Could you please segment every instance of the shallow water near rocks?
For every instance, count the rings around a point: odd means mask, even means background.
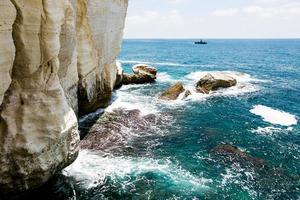
[[[66,188],[65,196],[81,199],[300,199],[300,127],[299,123],[300,107],[300,40],[209,40],[207,45],[194,45],[193,40],[125,40],[119,58],[126,72],[130,72],[132,64],[147,63],[156,67],[159,72],[157,82],[153,84],[124,86],[114,93],[114,102],[105,112],[113,112],[117,109],[140,110],[140,116],[155,115],[161,121],[160,125],[148,123],[144,123],[145,128],[141,128],[141,133],[129,124],[123,126],[118,134],[123,134],[121,144],[104,151],[82,150],[76,162],[63,171],[65,184],[53,184],[47,187]],[[211,71],[224,71],[238,80],[237,86],[217,91],[208,95],[196,93],[194,86],[200,77]],[[159,100],[159,94],[177,81],[181,81],[193,94],[186,99],[169,102]],[[213,153],[213,149],[222,144],[229,144],[237,147],[251,158],[227,160],[227,157],[221,159]],[[99,111],[81,120],[81,127],[89,127],[93,118],[97,118],[103,113]],[[265,162],[267,166],[262,169],[251,161]],[[138,124],[138,128],[144,124]]]

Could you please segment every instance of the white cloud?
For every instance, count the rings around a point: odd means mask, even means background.
[[[287,3],[274,6],[273,4],[269,5],[261,6],[256,5],[252,6],[249,6],[243,9],[243,13],[244,12],[248,14],[253,14],[259,17],[268,18],[280,18],[289,19],[293,18],[298,17],[300,16],[300,3],[287,2]],[[266,0],[268,1],[272,1],[273,0]]]
[[[245,8],[242,10],[246,13],[253,14],[258,13],[262,13],[263,12],[263,8],[259,6],[250,6]]]
[[[130,38],[224,38],[300,38],[300,26],[298,25],[300,20],[300,0],[254,0],[248,3],[238,4],[232,4],[228,5],[224,3],[216,3],[217,0],[208,1],[202,0],[163,0],[163,5],[159,4],[157,0],[130,0],[130,7],[126,23],[125,37]],[[134,2],[137,2],[136,7],[134,6]]]
[[[220,17],[228,16],[232,16],[237,14],[238,13],[238,9],[230,8],[229,9],[217,10],[215,10],[212,14],[212,15]]]

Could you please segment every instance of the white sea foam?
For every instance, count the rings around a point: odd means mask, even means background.
[[[116,99],[107,109],[106,107],[106,111],[110,112],[111,111],[118,108],[122,108],[130,110],[136,109],[140,110],[143,115],[152,114],[158,113],[159,111],[158,104],[154,101],[158,101],[155,98],[141,94],[138,90],[129,92],[128,89],[132,88],[136,88],[145,87],[145,85],[131,85],[127,86],[124,86],[119,90],[116,93],[117,98]]]
[[[249,111],[254,114],[262,117],[264,121],[277,125],[285,126],[289,126],[296,125],[297,123],[297,118],[296,116],[286,112],[261,105],[256,105]]]
[[[256,84],[252,84],[252,82],[261,81],[252,77],[248,74],[237,72],[229,72],[231,71],[222,72],[237,79],[238,83],[236,86],[228,88],[221,89],[214,91],[209,94],[203,94],[196,91],[195,85],[197,81],[208,73],[217,73],[219,72],[202,71],[200,72],[194,72],[184,77],[179,80],[173,79],[171,75],[166,72],[158,73],[157,82],[170,82],[171,84],[176,81],[181,81],[184,85],[185,88],[191,92],[191,95],[184,99],[183,98],[183,94],[181,94],[177,100],[173,101],[165,101],[158,98],[159,94],[155,96],[147,95],[143,94],[142,90],[147,87],[151,87],[151,84],[141,85],[128,85],[124,86],[116,92],[118,98],[116,100],[112,105],[107,108],[108,111],[118,108],[133,109],[138,109],[143,113],[141,114],[159,113],[161,107],[182,107],[182,105],[186,104],[190,101],[206,101],[208,98],[216,96],[237,96],[258,91],[260,88]]]
[[[110,178],[113,180],[121,180],[129,176],[135,176],[142,175],[146,173],[151,172],[161,174],[168,177],[172,182],[172,184],[181,185],[184,187],[193,187],[199,189],[207,189],[206,183],[210,182],[210,179],[206,179],[202,177],[197,177],[193,175],[189,172],[172,163],[171,161],[167,160],[157,160],[149,158],[116,157],[108,155],[104,156],[97,154],[87,150],[84,150],[79,153],[77,160],[71,165],[64,170],[64,174],[65,174],[74,178],[79,182],[86,188],[92,188],[102,183],[103,184],[106,178]]]
[[[161,72],[163,73],[158,73],[157,77],[157,81],[160,82],[172,82],[177,81],[171,77],[167,72]]]
[[[235,163],[230,168],[226,168],[226,172],[221,174],[222,178],[221,184],[225,189],[227,185],[236,184],[234,185],[239,185],[243,191],[245,191],[251,195],[249,196],[253,197],[250,199],[257,199],[258,193],[257,195],[257,191],[253,188],[253,182],[254,178],[256,175],[254,171],[249,169],[247,170],[241,167],[239,164]]]
[[[283,128],[281,128],[270,126],[266,127],[259,127],[256,129],[251,130],[252,133],[254,133],[262,135],[272,135],[282,133],[287,133],[291,131],[293,131],[293,127]]]

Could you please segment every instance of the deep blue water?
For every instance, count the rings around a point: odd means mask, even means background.
[[[86,151],[82,151],[77,161],[66,172],[73,182],[77,199],[300,199],[300,126],[298,122],[300,115],[300,40],[208,40],[208,45],[194,45],[193,40],[125,40],[119,58],[125,71],[130,73],[132,65],[139,63],[147,63],[157,68],[159,72],[157,83],[137,86],[124,86],[115,93],[115,100],[109,110],[116,108],[137,109],[141,110],[143,115],[152,114],[159,115],[164,123],[158,127],[148,127],[152,134],[141,136],[130,133],[130,127],[125,128],[127,144],[136,150],[136,154],[119,153],[108,152],[104,155]],[[224,71],[238,79],[238,86],[230,89],[225,89],[209,95],[197,94],[193,89],[200,76],[212,71]],[[212,149],[221,144],[229,144],[237,147],[252,157],[263,159],[269,168],[262,173],[253,166],[244,167],[242,163],[219,160],[212,155]],[[193,93],[188,99],[165,102],[158,99],[158,95],[177,81],[181,81]]]

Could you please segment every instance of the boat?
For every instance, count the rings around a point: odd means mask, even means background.
[[[199,44],[203,45],[207,44],[207,42],[203,40],[199,40],[201,41],[196,41],[195,44]]]

